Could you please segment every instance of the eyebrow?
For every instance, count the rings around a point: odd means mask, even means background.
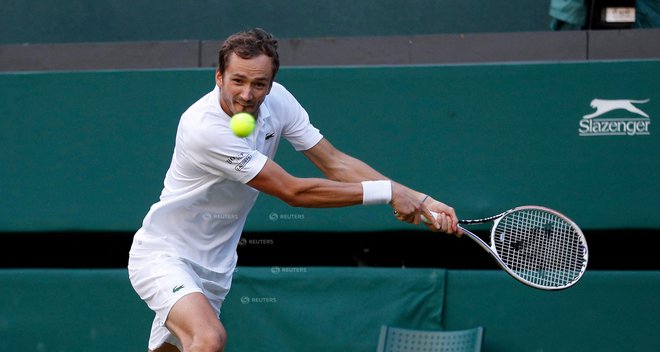
[[[248,79],[248,76],[245,75],[240,73],[235,73],[230,76],[233,78]],[[269,78],[265,76],[261,76],[254,78],[253,81],[264,81],[268,82],[269,80]]]

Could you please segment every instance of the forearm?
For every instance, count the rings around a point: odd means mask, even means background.
[[[342,166],[333,170],[335,172],[326,176],[331,179],[342,182],[359,182],[367,180],[391,180],[365,163],[355,158],[346,155],[338,164]],[[392,189],[393,193],[400,192],[409,192],[421,201],[426,195],[394,181],[392,181]]]
[[[290,205],[295,207],[316,208],[326,208],[341,207],[362,204],[363,198],[362,191],[362,187],[360,183],[350,183],[314,178],[297,178],[295,182],[296,186],[288,188],[290,191],[282,199]]]
[[[352,157],[345,154],[343,154],[330,169],[326,170],[326,175],[329,179],[341,182],[359,182],[369,180],[386,180],[390,179],[377,171],[367,164],[358,159]]]
[[[358,182],[372,180],[390,180],[390,179],[359,159],[350,156],[334,148],[327,140],[323,139],[318,145],[305,152],[306,156],[325,174],[328,179],[341,182]],[[411,192],[414,196],[420,200],[424,198],[424,194],[417,192],[393,181],[392,188],[392,193],[407,192]]]
[[[303,152],[324,174],[328,179],[341,182],[359,182],[369,180],[387,180],[388,178],[365,163],[342,152],[333,147],[325,138],[315,146],[309,150]]]
[[[248,183],[248,185],[260,191],[276,197],[289,204],[297,207],[326,208],[339,207],[362,204],[363,200],[363,191],[361,183],[349,183],[317,178],[301,178],[295,177],[289,174],[277,164],[269,160],[259,174]]]

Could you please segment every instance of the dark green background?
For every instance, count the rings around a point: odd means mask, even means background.
[[[230,293],[223,306],[222,317],[229,334],[227,350],[232,352],[293,351],[330,351],[371,352],[376,350],[380,325],[387,324],[408,328],[457,330],[480,326],[485,328],[484,351],[497,352],[658,351],[660,346],[656,333],[657,313],[660,309],[657,297],[660,275],[657,271],[589,271],[577,285],[565,291],[546,292],[529,288],[515,281],[502,271],[422,269],[239,267]],[[153,315],[130,287],[125,269],[102,270],[0,270],[0,351],[49,351],[88,352],[113,350],[130,351],[145,350]]]
[[[10,0],[0,3],[0,44],[95,42],[207,39],[220,39],[245,28],[262,27],[282,38],[353,36],[410,35],[448,33],[481,32],[541,31],[550,29],[549,3],[524,0],[501,0],[494,2],[475,0],[390,0],[368,1],[336,0],[313,1],[297,0],[275,1],[264,0],[244,1],[210,0],[195,1],[165,0],[156,2],[148,0],[73,1]]]
[[[659,99],[660,61],[543,64],[390,67],[284,68],[278,77],[306,107],[314,123],[339,149],[366,161],[390,177],[453,205],[462,218],[484,217],[521,204],[540,204],[563,211],[585,229],[660,228],[659,139],[654,120],[660,115]],[[10,73],[0,75],[0,162],[1,196],[0,231],[112,230],[135,231],[151,204],[157,201],[170,160],[179,116],[192,102],[213,88],[212,69],[55,73]],[[261,195],[245,229],[249,231],[341,231],[407,229],[411,228],[395,220],[386,206],[355,207],[329,210],[292,208],[271,196]],[[581,117],[594,111],[589,104],[592,99],[651,99],[637,106],[650,115],[650,136],[578,137],[578,124]],[[296,176],[315,176],[319,174],[304,157],[283,142],[276,160]],[[607,117],[632,116],[621,110],[609,113]]]

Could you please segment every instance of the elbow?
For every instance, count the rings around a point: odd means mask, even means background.
[[[310,191],[315,188],[316,184],[315,183],[311,183],[307,180],[298,179],[298,181],[292,184],[287,187],[282,187],[278,195],[278,198],[285,202],[288,205],[292,207],[307,207],[311,206],[314,202],[315,197],[310,194]]]
[[[303,207],[304,205],[303,198],[300,194],[300,193],[293,191],[288,191],[281,194],[280,199],[286,203],[288,205],[292,207]]]

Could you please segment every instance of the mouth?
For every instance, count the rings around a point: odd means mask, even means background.
[[[236,102],[235,104],[237,112],[250,112],[250,113],[254,112],[254,105],[252,104],[248,104]]]

